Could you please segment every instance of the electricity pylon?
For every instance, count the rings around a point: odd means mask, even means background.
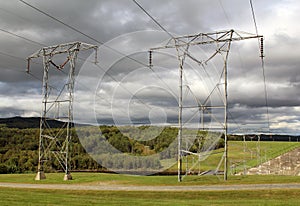
[[[179,108],[178,117],[178,125],[179,129],[178,134],[178,181],[181,182],[182,180],[182,159],[184,152],[187,156],[187,153],[191,153],[183,149],[182,143],[183,135],[182,133],[183,129],[183,125],[182,114],[185,107],[183,104],[183,76],[184,66],[186,58],[188,58],[193,61],[197,63],[200,67],[205,67],[206,63],[218,55],[221,55],[223,59],[223,68],[221,74],[221,78],[223,78],[223,83],[224,87],[222,103],[224,105],[212,105],[198,104],[199,111],[203,111],[207,109],[216,108],[224,108],[224,120],[222,123],[222,128],[221,128],[224,133],[225,139],[225,144],[224,153],[222,159],[224,159],[224,180],[227,180],[228,160],[228,148],[227,139],[228,125],[227,120],[228,122],[227,83],[227,65],[228,57],[232,41],[239,41],[249,39],[254,39],[256,38],[261,39],[261,53],[260,57],[263,58],[263,36],[232,30],[226,30],[224,31],[220,31],[208,33],[201,33],[194,35],[188,35],[173,37],[169,40],[168,40],[166,44],[162,46],[150,49],[150,53],[151,65],[152,63],[152,52],[156,50],[167,49],[176,49],[177,53],[177,57],[179,62],[179,87],[178,104]],[[194,46],[208,45],[211,44],[217,45],[216,46],[215,52],[207,59],[203,61],[196,58],[191,52],[190,48]],[[219,88],[221,83],[218,82],[215,88]],[[209,99],[214,91],[212,91],[206,99]],[[201,154],[195,154],[199,156]]]
[[[97,46],[80,42],[71,42],[42,48],[28,57],[27,73],[30,73],[30,63],[32,59],[42,57],[43,61],[43,82],[42,97],[43,95],[42,103],[43,107],[42,107],[40,123],[39,148],[38,171],[35,180],[41,180],[46,178],[44,171],[44,165],[46,161],[52,161],[52,156],[54,156],[62,167],[65,173],[64,180],[71,180],[72,178],[70,173],[69,154],[69,146],[72,136],[70,129],[71,129],[73,122],[73,99],[74,93],[75,71],[75,65],[78,53],[81,51],[93,49],[95,50],[95,60],[97,60]],[[63,86],[58,94],[56,95],[51,94],[52,88],[49,82],[49,76],[50,66],[52,66],[56,69],[62,71],[67,76],[67,81]],[[51,129],[51,123],[50,121],[55,119],[60,120],[63,122],[61,129]],[[62,53],[68,57],[66,59],[62,64],[58,65],[55,63],[53,58],[56,56],[61,57]],[[64,116],[60,116],[59,112],[55,112],[55,117],[52,117],[55,107],[60,112],[59,108],[65,105],[66,110]],[[69,62],[69,69],[66,68]]]

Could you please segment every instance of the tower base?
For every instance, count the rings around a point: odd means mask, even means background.
[[[41,180],[46,179],[45,173],[43,171],[39,171],[38,173],[37,171],[37,174],[35,178],[35,180]]]
[[[69,172],[68,174],[65,174],[64,179],[64,181],[71,180],[72,180],[72,176]]]

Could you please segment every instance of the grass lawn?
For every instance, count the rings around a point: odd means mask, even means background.
[[[232,205],[300,205],[300,189],[295,189],[285,190],[281,189],[249,191],[212,191],[172,192],[162,191],[158,192],[150,191],[145,192],[133,191],[82,191],[38,189],[26,189],[0,188],[0,206],[11,205],[49,205],[53,206],[60,205],[143,205]],[[239,176],[229,176],[228,182],[223,181],[223,176],[185,176],[182,183],[177,183],[177,176],[138,176],[114,174],[92,173],[72,173],[73,180],[69,181],[63,181],[64,173],[46,173],[47,179],[40,181],[34,181],[35,174],[4,174],[0,175],[0,182],[30,183],[33,184],[69,184],[90,185],[107,184],[111,185],[115,184],[120,185],[138,185],[142,186],[149,185],[153,186],[174,185],[228,185],[251,184],[293,183],[300,183],[300,176]],[[300,146],[300,143],[262,142],[258,147],[257,142],[247,142],[245,153],[244,151],[243,142],[229,142],[229,157],[231,162],[238,162],[241,160],[247,160],[247,165],[257,164],[262,160],[258,160],[257,147],[261,151],[259,156],[268,159],[273,158],[288,151]],[[215,168],[222,154],[210,155],[205,161],[201,162],[201,168],[210,168],[213,164]],[[189,165],[193,161],[190,159]]]
[[[296,148],[300,147],[300,142],[277,142],[267,141],[263,142],[253,141],[245,141],[247,142],[239,141],[228,141],[228,150],[229,168],[234,165],[234,172],[242,172],[244,168],[248,169],[256,166],[260,164],[283,154]],[[186,170],[186,168],[191,168],[194,164],[193,171],[198,172],[200,168],[201,172],[209,170],[215,170],[223,156],[224,150],[223,148],[212,151],[210,154],[205,154],[204,158],[199,162],[197,156],[190,155],[183,159],[183,170]],[[173,171],[177,171],[177,163],[168,170]],[[221,164],[219,170],[223,170],[223,164]]]
[[[229,159],[232,164],[236,164],[238,169],[239,167],[241,171],[245,160],[246,168],[250,168],[261,164],[262,163],[279,156],[285,153],[300,147],[300,142],[266,142],[248,141],[244,142],[240,141],[229,141]]]
[[[47,190],[23,189],[0,188],[0,206],[37,205],[49,205],[53,206],[60,205],[109,205],[149,205],[153,206],[160,205],[170,205],[174,206],[191,205],[248,205],[246,206],[253,205],[299,205],[299,201],[300,190],[274,190],[248,191],[204,192],[139,192],[117,191],[69,191]]]
[[[47,179],[40,181],[34,181],[35,174],[4,174],[0,175],[0,182],[13,182],[20,183],[43,184],[75,184],[96,185],[102,183],[106,184],[129,185],[136,185],[140,186],[149,185],[153,186],[176,185],[215,185],[219,184],[223,185],[238,184],[252,184],[293,183],[300,183],[300,176],[275,176],[269,175],[265,176],[261,175],[249,176],[229,176],[228,181],[223,181],[223,176],[200,176],[194,175],[190,176],[186,176],[183,178],[183,182],[179,183],[177,181],[177,176],[136,176],[119,174],[87,173],[72,173],[73,180],[69,181],[63,181],[64,173],[46,173]]]

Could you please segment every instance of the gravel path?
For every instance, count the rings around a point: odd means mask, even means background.
[[[50,184],[37,184],[15,183],[0,183],[0,187],[13,188],[41,189],[67,190],[82,190],[105,191],[227,191],[250,190],[258,190],[281,189],[300,189],[300,184],[295,183],[289,184],[258,184],[236,185],[221,185],[199,186],[142,186],[108,185],[82,185]]]

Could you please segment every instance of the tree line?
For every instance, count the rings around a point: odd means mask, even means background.
[[[176,140],[178,132],[178,128],[170,127],[159,128],[157,127],[149,128],[149,126],[119,128],[115,126],[103,126],[97,127],[80,127],[71,129],[72,139],[70,146],[70,162],[71,170],[93,170],[97,171],[106,170],[106,167],[111,169],[120,170],[149,170],[147,169],[159,170],[162,166],[160,160],[173,158],[177,158],[177,148]],[[25,173],[37,171],[38,156],[39,128],[27,128],[23,129],[17,128],[9,128],[4,125],[0,125],[0,173]],[[45,162],[45,172],[54,172],[62,169],[57,159],[53,156],[49,161]],[[201,141],[205,141],[205,132],[201,131],[197,133],[203,136],[200,142],[196,140],[190,150],[195,152],[197,147],[201,146]],[[224,147],[222,138],[215,147]],[[55,128],[54,127],[53,132],[59,129]],[[154,138],[150,137],[153,132]]]

